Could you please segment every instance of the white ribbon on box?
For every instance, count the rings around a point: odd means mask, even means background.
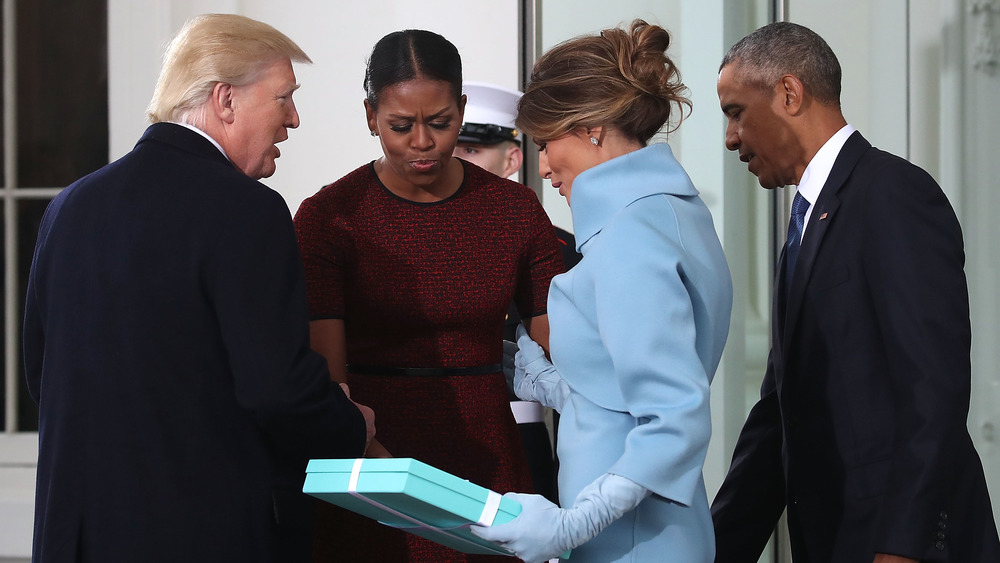
[[[467,524],[450,528],[440,528],[429,525],[369,498],[357,492],[357,486],[364,458],[359,458],[354,461],[348,487],[348,493],[357,498],[390,514],[415,525],[414,528],[420,528],[444,534],[454,539],[480,549],[484,548],[493,550],[499,554],[509,554],[511,553],[497,546],[485,546],[450,532],[452,530],[469,528],[472,524]],[[488,489],[488,495],[482,512],[477,522],[480,526],[491,526],[498,512],[502,497],[499,493]],[[399,526],[382,522],[384,524],[404,530],[411,527]]]

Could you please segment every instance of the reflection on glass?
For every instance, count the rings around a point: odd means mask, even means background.
[[[17,33],[16,57],[17,65],[17,101],[18,187],[62,187],[108,163],[108,135],[107,6],[105,1],[32,0],[16,3]]]

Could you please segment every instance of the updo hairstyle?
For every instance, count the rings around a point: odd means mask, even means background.
[[[441,80],[448,83],[456,102],[460,102],[462,93],[462,65],[460,56],[455,46],[441,35],[428,31],[411,29],[393,32],[385,36],[376,43],[368,60],[364,83],[366,98],[373,109],[377,110],[380,96],[384,88],[415,79]]]
[[[669,122],[674,104],[683,115],[683,106],[691,107],[691,101],[682,95],[687,89],[681,82],[678,69],[666,54],[670,41],[669,31],[636,18],[628,30],[620,28],[606,29],[596,36],[581,36],[559,44],[544,54],[534,66],[528,86],[518,105],[517,127],[537,141],[547,141],[559,138],[581,127],[611,126],[629,138],[640,141],[644,145]],[[681,123],[682,114],[671,131]]]

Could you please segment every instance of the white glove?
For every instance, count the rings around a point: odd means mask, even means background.
[[[546,357],[543,349],[528,335],[522,324],[517,326],[516,333],[518,350],[515,356],[514,366],[513,389],[516,395],[523,400],[539,402],[560,412],[570,392],[569,387],[552,364]]]
[[[541,496],[512,493],[503,495],[519,502],[523,508],[520,515],[508,523],[486,527],[473,525],[470,530],[476,536],[497,543],[527,563],[541,563],[560,556],[595,537],[599,532],[634,508],[650,494],[649,490],[624,477],[607,473],[601,476],[579,493],[572,508],[562,509]]]

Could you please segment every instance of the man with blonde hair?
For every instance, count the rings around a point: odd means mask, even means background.
[[[309,350],[308,315],[302,270],[289,212],[281,196],[257,181],[274,173],[279,144],[300,121],[291,95],[297,87],[291,61],[310,61],[290,39],[268,25],[235,15],[206,15],[189,20],[168,48],[149,114],[152,123],[131,153],[72,184],[53,200],[42,220],[27,290],[24,326],[24,363],[29,391],[39,405],[39,449],[33,560],[124,562],[290,561],[302,547],[282,545],[278,483],[284,475],[301,475],[309,458],[361,456],[374,433],[373,411],[351,402],[342,388],[332,384],[323,358]]]

